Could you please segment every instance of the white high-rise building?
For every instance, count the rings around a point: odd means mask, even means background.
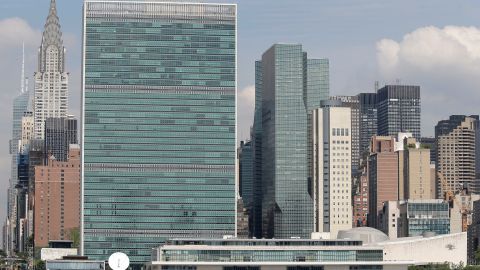
[[[339,230],[347,230],[352,228],[352,201],[351,196],[352,192],[351,175],[352,139],[351,124],[351,108],[342,106],[341,102],[332,100],[322,102],[322,108],[314,110],[313,117],[313,155],[314,159],[313,170],[313,184],[315,211],[315,232],[330,238],[336,238]]]
[[[43,139],[45,123],[46,119],[52,117],[66,117],[68,106],[68,74],[65,70],[65,50],[63,43],[59,20],[57,13],[55,0],[51,0],[50,10],[46,22],[41,44],[38,55],[38,71],[34,74],[35,80],[34,106],[35,136],[36,139]]]

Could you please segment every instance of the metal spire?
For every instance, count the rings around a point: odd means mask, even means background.
[[[21,80],[21,93],[24,93],[25,91],[25,45],[23,41],[22,46],[22,63]]]
[[[52,45],[56,47],[59,53],[59,68],[62,72],[64,68],[64,52],[62,36],[59,18],[57,14],[56,0],[51,0],[49,12],[45,25],[43,34],[42,39],[42,43],[40,48],[39,63],[39,71],[44,73],[45,69],[45,64],[46,51],[48,47]]]

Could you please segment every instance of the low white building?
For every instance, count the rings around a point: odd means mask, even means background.
[[[448,263],[457,264],[461,263],[466,264],[467,260],[467,233],[446,234],[435,236],[428,236],[432,234],[425,234],[425,236],[407,237],[394,239],[390,240],[387,235],[380,231],[372,228],[355,228],[351,230],[339,232],[339,237],[343,240],[363,240],[364,246],[373,247],[378,247],[383,249],[383,259],[388,262],[397,261],[412,261],[417,265],[438,264]]]
[[[173,270],[178,269],[201,270],[288,270],[292,269],[313,270],[359,270],[366,269],[405,270],[414,263],[409,261],[384,261],[383,248],[379,246],[365,246],[361,241],[351,240],[321,240],[299,239],[225,239],[221,240],[203,239],[173,239],[153,251],[152,262],[147,265],[147,270]]]
[[[446,262],[456,264],[466,264],[467,260],[467,233],[463,233],[449,234],[430,237],[412,237],[400,238],[393,240],[371,244],[371,246],[381,246],[384,250],[384,259],[387,261],[397,261],[405,260],[414,261],[418,264],[423,264],[436,263],[440,264]]]

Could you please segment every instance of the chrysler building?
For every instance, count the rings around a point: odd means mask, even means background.
[[[51,0],[50,8],[43,34],[42,41],[38,54],[38,71],[34,74],[35,84],[34,100],[33,104],[34,108],[34,133],[36,139],[44,139],[44,129],[46,119],[52,117],[66,117],[68,108],[68,74],[65,70],[65,49],[63,45],[62,34],[56,7],[56,0]]]

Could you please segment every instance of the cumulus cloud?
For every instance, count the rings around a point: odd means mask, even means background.
[[[428,26],[416,30],[405,35],[402,40],[398,41],[387,39],[380,40],[377,44],[377,58],[379,71],[385,82],[401,79],[402,83],[415,84],[420,85],[422,90],[422,118],[424,134],[432,135],[434,125],[440,120],[452,114],[479,114],[478,103],[480,99],[480,29],[475,27],[449,26],[442,28]]]
[[[238,136],[239,140],[244,140],[249,138],[250,127],[251,127],[253,123],[253,119],[255,103],[255,85],[251,85],[246,87],[239,91],[238,96]]]

